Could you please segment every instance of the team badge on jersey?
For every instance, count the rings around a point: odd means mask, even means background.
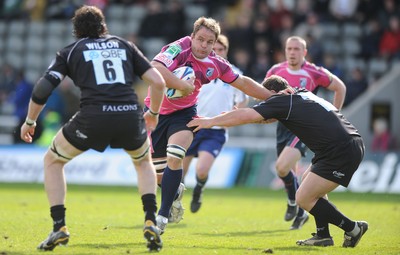
[[[211,77],[212,76],[214,72],[214,68],[207,68],[206,75],[207,77]]]
[[[300,85],[302,88],[306,88],[307,84],[307,79],[305,78],[300,78]]]

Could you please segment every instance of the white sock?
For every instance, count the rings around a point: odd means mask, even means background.
[[[361,230],[357,223],[358,222],[355,222],[355,226],[353,230],[347,233],[350,235],[354,237],[358,235],[359,234]]]
[[[296,200],[288,200],[288,204],[291,206],[296,206],[297,205],[295,201]]]

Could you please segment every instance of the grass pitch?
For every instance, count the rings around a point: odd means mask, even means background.
[[[330,229],[335,242],[334,247],[300,247],[295,244],[296,240],[312,237],[310,233],[315,232],[314,221],[312,216],[301,230],[289,231],[291,222],[285,222],[283,218],[286,207],[284,191],[273,191],[265,189],[235,188],[224,190],[205,189],[202,208],[194,215],[189,211],[192,190],[187,190],[183,199],[186,210],[183,222],[169,224],[164,235],[162,235],[164,246],[160,254],[186,255],[190,254],[273,254],[286,255],[299,254],[304,255],[381,254],[385,255],[400,254],[400,195],[376,194],[331,193],[329,198],[343,213],[355,220],[366,220],[369,224],[369,230],[356,248],[342,248],[343,231],[332,225]],[[68,185],[67,204],[67,223],[71,236],[68,246],[56,247],[52,254],[72,254],[76,255],[103,254],[148,254],[142,234],[143,222],[143,213],[140,197],[136,188],[127,187],[89,186]],[[46,195],[42,184],[10,184],[0,183],[0,255],[37,254],[36,246],[46,238],[52,226]]]

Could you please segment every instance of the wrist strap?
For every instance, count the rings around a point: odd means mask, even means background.
[[[159,113],[155,112],[154,112],[149,108],[148,110],[150,114],[154,115],[155,116],[159,115]]]
[[[26,118],[25,123],[26,125],[31,126],[36,126],[36,121],[28,118]]]

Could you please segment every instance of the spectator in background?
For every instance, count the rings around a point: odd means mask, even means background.
[[[351,74],[350,79],[346,82],[347,88],[347,90],[344,105],[345,106],[349,105],[349,104],[365,91],[367,90],[368,86],[368,82],[362,71],[359,67],[357,67],[352,70],[351,69]]]
[[[29,83],[25,78],[23,70],[18,70],[16,75],[15,84],[14,90],[9,99],[13,102],[14,108],[14,115],[18,117],[18,125],[13,133],[14,137],[14,143],[18,143],[22,142],[19,131],[20,128],[25,121],[25,118],[28,111],[28,107],[33,88],[33,84]],[[41,132],[41,128],[38,128],[37,133],[37,138]]]
[[[373,123],[373,138],[371,150],[374,152],[386,152],[388,151],[397,149],[396,141],[394,136],[391,134],[388,126],[388,122],[385,118],[381,117],[376,119],[375,119]]]
[[[383,6],[377,10],[376,11],[378,12],[377,15],[380,23],[383,29],[386,29],[390,27],[390,17],[395,16],[396,16],[400,17],[400,12],[399,5],[398,1],[394,0],[382,0]],[[382,1],[378,1],[376,2],[380,2]]]
[[[147,38],[157,37],[158,38],[164,38],[165,34],[163,28],[163,26],[166,21],[166,17],[163,11],[161,2],[158,0],[151,0],[147,3],[146,8],[147,12],[146,13],[142,20],[139,28],[138,35],[139,36],[146,39]]]
[[[355,13],[357,9],[358,5],[358,0],[330,0],[329,5],[329,9],[331,14],[334,18],[336,21],[340,22],[353,21],[355,16]]]
[[[252,18],[250,13],[241,12],[237,18],[235,26],[227,30],[227,35],[230,39],[231,44],[230,45],[231,50],[230,51],[234,53],[241,48],[248,52],[250,55],[253,49],[254,43],[252,25]],[[231,59],[231,55],[229,55],[228,58]],[[245,69],[240,69],[243,70]]]
[[[391,16],[389,20],[389,28],[385,29],[382,36],[380,43],[379,52],[381,57],[385,58],[387,60],[391,60],[394,58],[400,59],[400,18],[397,16]]]
[[[4,0],[0,2],[0,9],[1,7],[0,14],[0,18],[8,21],[9,20],[18,19],[23,18],[23,17],[25,13],[23,9],[24,1],[25,0],[21,0],[5,1]]]
[[[308,61],[312,62],[317,65],[323,65],[324,54],[324,50],[322,45],[321,40],[317,40],[312,34],[306,34],[305,37],[304,37],[307,43],[309,49],[307,55]]]
[[[75,9],[82,4],[81,1],[77,0],[67,0],[63,1],[55,0],[47,0],[47,4],[46,8],[44,12],[45,18],[47,20],[55,19],[62,20],[70,19],[73,17]]]
[[[305,22],[308,17],[309,12],[310,13],[313,13],[312,8],[311,0],[297,0],[296,3],[295,8],[293,12],[294,13],[293,16],[294,22],[295,24],[299,24]]]
[[[167,5],[167,9],[166,16],[163,27],[165,35],[165,39],[168,41],[173,41],[186,35],[185,24],[186,26],[186,21],[187,21],[183,3],[181,1],[183,0],[170,0]]]
[[[241,70],[242,70],[243,74],[247,75],[250,71],[251,62],[251,58],[250,54],[246,49],[242,48],[239,48],[235,50],[232,56],[232,62],[235,66]]]
[[[323,29],[320,24],[318,15],[314,12],[311,12],[307,14],[306,19],[305,21],[300,23],[295,23],[297,24],[295,28],[294,34],[304,38],[308,36],[314,37],[316,41],[320,40],[323,32]],[[312,47],[309,48],[312,49]]]
[[[379,19],[373,18],[371,18],[367,23],[364,29],[363,28],[363,32],[359,41],[361,45],[361,54],[360,52],[361,57],[365,60],[369,60],[370,58],[374,58],[378,56],[379,55],[379,51],[380,43],[382,37],[383,31],[381,25],[378,20]]]
[[[8,99],[10,95],[15,89],[15,83],[16,71],[12,65],[6,63],[1,67],[0,78],[0,106],[2,107],[1,112],[3,112],[7,110],[4,108],[7,108],[6,104],[9,104]]]
[[[322,66],[323,66],[333,74],[337,76],[339,79],[343,79],[344,77],[344,72],[340,67],[340,66],[337,62],[336,56],[330,53],[325,53],[323,56],[323,62]]]

